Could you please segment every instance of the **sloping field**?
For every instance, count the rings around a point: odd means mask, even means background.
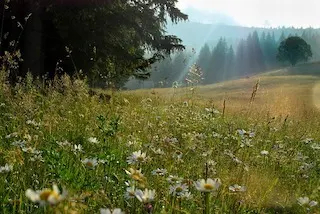
[[[165,88],[149,90],[138,90],[134,92],[142,95],[146,95],[152,93],[168,99],[180,99],[183,101],[188,101],[209,103],[221,109],[225,101],[225,109],[226,113],[240,113],[249,112],[252,114],[267,113],[273,116],[290,116],[307,117],[314,113],[318,112],[320,105],[320,63],[310,63],[301,65],[294,68],[287,68],[268,72],[248,78],[241,79],[203,86],[198,86],[191,90],[188,88],[180,88],[176,89],[170,88]],[[253,95],[254,88],[259,81],[258,91]]]
[[[4,83],[0,84],[0,213],[80,213],[99,213],[100,209],[110,208],[114,210],[118,207],[126,213],[183,213],[187,214],[210,213],[259,213],[263,214],[284,213],[296,214],[309,213],[319,213],[320,196],[319,191],[320,112],[316,107],[319,103],[319,77],[315,75],[303,75],[299,73],[290,75],[290,70],[273,71],[249,78],[193,88],[162,89],[116,92],[112,92],[110,100],[102,99],[100,94],[91,96],[85,83],[65,76],[56,81],[55,87],[38,88],[28,80],[13,89]],[[252,90],[259,79],[259,86],[256,95],[252,97]],[[225,110],[225,115],[221,115],[214,107],[221,111]]]

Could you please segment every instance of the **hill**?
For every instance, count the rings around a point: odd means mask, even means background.
[[[183,43],[188,47],[192,47],[198,49],[202,47],[206,43],[210,43],[213,45],[218,41],[220,37],[225,37],[229,44],[236,44],[240,39],[247,38],[248,35],[256,30],[260,35],[263,31],[266,33],[274,33],[276,39],[279,39],[283,31],[287,35],[291,34],[292,35],[296,34],[300,35],[307,29],[299,28],[288,28],[284,27],[274,28],[268,28],[248,27],[238,26],[232,22],[228,22],[228,24],[215,23],[213,24],[208,24],[192,21],[188,22],[183,22],[176,24],[167,24],[167,30],[168,34],[176,35],[183,40]],[[308,30],[314,32],[312,33],[320,32],[320,29],[309,28]]]
[[[222,109],[225,100],[225,110],[232,113],[247,112],[259,114],[261,112],[268,112],[273,115],[307,117],[304,113],[308,110],[309,114],[310,112],[317,111],[315,103],[319,106],[320,101],[315,94],[320,94],[320,88],[318,84],[320,80],[320,62],[304,64],[294,67],[265,72],[248,78],[243,78],[214,84],[195,87],[194,91],[190,91],[190,88],[180,88],[176,89],[170,88],[153,89],[152,93],[169,98],[181,99],[182,101],[193,100],[193,102],[201,102],[206,103],[210,102],[215,106]],[[251,103],[253,89],[259,81],[259,86],[253,102]],[[136,93],[145,95],[151,93],[151,90],[137,90]]]

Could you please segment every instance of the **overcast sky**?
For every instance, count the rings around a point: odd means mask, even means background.
[[[268,25],[273,27],[284,26],[307,27],[320,27],[320,0],[179,0],[178,7],[183,10],[189,7],[206,11],[216,12],[225,14],[233,18],[238,24],[245,26],[257,26],[264,27]]]

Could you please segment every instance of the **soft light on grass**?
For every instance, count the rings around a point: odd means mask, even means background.
[[[313,201],[320,201],[319,191],[318,157],[320,134],[318,130],[320,117],[312,101],[312,86],[318,79],[314,77],[260,77],[260,87],[257,92],[254,102],[250,104],[252,88],[258,78],[245,79],[214,85],[194,88],[191,92],[189,88],[167,89],[157,89],[149,91],[114,92],[110,101],[101,100],[97,95],[89,96],[88,89],[84,82],[65,76],[44,87],[29,79],[14,87],[1,83],[0,104],[0,205],[0,213],[42,213],[46,212],[67,213],[99,213],[100,209],[114,210],[118,208],[127,213],[201,213],[202,211],[220,213],[272,213],[279,211],[294,213],[304,213],[306,208],[316,212],[317,206],[307,207],[298,205],[297,198],[307,196]],[[52,187],[54,183],[68,191],[68,195],[61,200],[56,200],[53,206],[39,206],[38,200],[31,201],[24,195],[28,189],[41,190]],[[203,178],[221,178],[221,186],[203,195],[193,183]],[[242,191],[230,191],[230,185],[238,184],[247,187]],[[225,115],[222,115],[222,100],[226,100]],[[129,189],[132,197],[127,196]]]

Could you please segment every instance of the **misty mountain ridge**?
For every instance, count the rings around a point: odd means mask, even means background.
[[[189,21],[198,23],[209,24],[215,24],[234,25],[238,25],[238,23],[231,17],[227,15],[222,13],[199,10],[194,8],[188,8],[182,11],[187,14],[188,14],[189,20]]]
[[[166,30],[168,34],[175,35],[183,40],[183,44],[188,48],[193,48],[199,50],[205,43],[215,45],[222,36],[227,40],[230,45],[236,46],[241,39],[247,38],[250,33],[257,31],[260,36],[262,32],[274,34],[275,38],[279,39],[283,31],[285,36],[294,35],[301,35],[304,31],[308,31],[320,33],[320,29],[310,28],[279,27],[275,28],[251,27],[240,26],[233,18],[226,15],[213,12],[205,12],[198,10],[189,8],[182,12],[184,12],[189,15],[189,21],[185,22],[180,22],[177,24],[173,24],[168,22]]]

